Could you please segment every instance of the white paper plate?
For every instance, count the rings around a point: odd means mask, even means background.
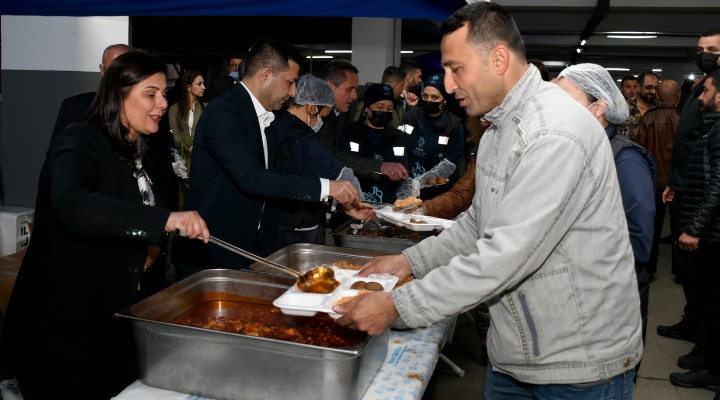
[[[398,281],[398,277],[388,274],[372,274],[367,277],[363,277],[353,276],[358,272],[354,270],[341,269],[331,266],[334,270],[336,279],[341,283],[333,292],[326,294],[305,293],[299,290],[295,284],[282,295],[273,301],[273,305],[279,308],[284,314],[302,316],[313,316],[318,312],[323,312],[328,313],[331,317],[336,318],[340,316],[332,311],[332,305],[343,297],[348,297],[357,295],[361,289],[353,289],[350,287],[358,281],[369,282],[375,282],[383,286],[383,291],[390,292]]]

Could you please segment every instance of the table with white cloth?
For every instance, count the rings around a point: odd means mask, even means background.
[[[441,356],[440,352],[445,343],[451,340],[454,332],[456,317],[452,317],[428,327],[406,330],[391,330],[386,358],[364,394],[361,400],[376,400],[421,399],[434,370],[438,360]],[[147,386],[138,380],[134,382],[113,399],[118,400],[206,400],[206,398]]]

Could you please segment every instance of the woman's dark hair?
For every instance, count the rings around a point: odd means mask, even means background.
[[[141,134],[134,143],[127,139],[128,128],[122,125],[121,114],[124,99],[129,93],[133,86],[159,72],[166,74],[166,66],[144,51],[136,50],[118,56],[110,65],[101,79],[100,88],[83,120],[100,124],[113,145],[114,150],[134,167],[134,161],[145,153],[145,140]]]
[[[180,80],[177,84],[181,85],[180,87],[181,95],[178,104],[177,125],[181,126],[182,122],[187,120],[192,106],[190,98],[191,94],[189,90],[187,90],[193,83],[196,78],[202,74],[198,71],[194,70],[189,70],[184,72]],[[200,99],[196,99],[203,111],[206,105]]]

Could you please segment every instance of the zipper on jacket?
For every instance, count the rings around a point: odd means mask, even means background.
[[[507,301],[516,324],[518,331],[522,348],[523,355],[526,361],[531,361],[528,350],[527,345],[527,340],[525,332],[523,325],[519,317],[517,308],[513,299],[511,296],[506,296]]]
[[[532,340],[533,354],[535,357],[539,357],[539,348],[537,330],[535,326],[534,321],[528,307],[527,300],[524,291],[518,291],[518,298],[520,302],[525,319],[526,319]]]

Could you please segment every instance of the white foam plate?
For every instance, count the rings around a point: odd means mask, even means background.
[[[343,297],[355,296],[361,289],[351,289],[351,286],[358,281],[371,282],[377,282],[383,286],[383,291],[390,292],[398,281],[398,277],[388,274],[372,274],[367,277],[362,277],[354,276],[358,271],[336,268],[338,267],[331,266],[334,270],[336,279],[341,283],[334,291],[328,294],[305,293],[299,290],[296,285],[291,286],[285,293],[273,301],[273,305],[279,308],[284,314],[302,316],[313,316],[318,312],[323,312],[327,313],[332,317],[337,319],[340,315],[332,311],[333,304]]]
[[[384,220],[398,226],[403,226],[414,231],[430,231],[436,228],[441,227],[445,229],[449,228],[455,221],[445,219],[422,215],[406,214],[402,212],[395,212],[384,209],[374,211],[379,216]],[[423,221],[427,223],[411,222],[411,219]]]

